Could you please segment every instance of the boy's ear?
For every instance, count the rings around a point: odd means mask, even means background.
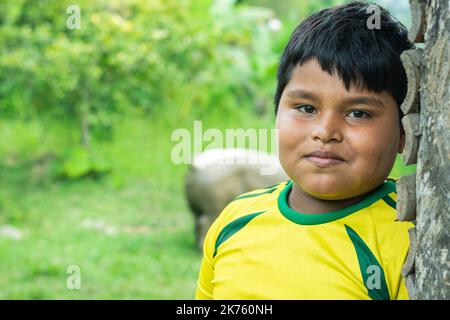
[[[404,149],[405,143],[405,134],[403,130],[400,135],[400,140],[398,149],[398,153],[402,153]]]

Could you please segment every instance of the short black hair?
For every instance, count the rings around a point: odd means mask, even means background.
[[[377,5],[380,15],[380,22],[379,29],[375,28],[371,29],[367,26],[368,19],[373,15],[372,4],[360,2],[353,2],[343,5],[324,9],[310,16],[298,25],[293,32],[280,59],[277,75],[278,83],[274,99],[276,116],[282,93],[291,78],[294,67],[315,58],[323,70],[331,75],[336,72],[343,81],[348,91],[352,83],[358,86],[374,92],[388,91],[396,101],[399,107],[405,98],[407,87],[407,81],[406,74],[400,59],[400,54],[405,50],[414,48],[413,44],[408,40],[408,30],[385,9]],[[404,115],[399,108],[400,118]]]

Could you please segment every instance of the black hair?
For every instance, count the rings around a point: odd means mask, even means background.
[[[407,81],[406,74],[400,59],[400,54],[405,50],[414,48],[413,44],[408,40],[408,32],[404,25],[390,15],[387,10],[379,6],[380,20],[379,28],[369,28],[367,24],[368,19],[372,16],[374,11],[370,9],[371,4],[360,2],[353,2],[348,4],[324,9],[310,16],[298,25],[293,32],[280,60],[277,75],[278,84],[274,99],[276,115],[282,93],[291,78],[294,67],[315,58],[323,70],[332,75],[336,72],[343,81],[348,91],[352,83],[359,87],[367,88],[368,91],[380,92],[385,90],[393,96],[399,107],[405,98],[407,87]],[[404,115],[399,108],[400,118]]]

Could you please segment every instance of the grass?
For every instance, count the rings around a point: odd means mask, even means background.
[[[185,207],[183,198],[174,190],[160,190],[157,184],[144,180],[125,184],[119,188],[94,180],[67,183],[61,182],[44,187],[24,190],[13,197],[21,203],[16,203],[15,212],[24,212],[13,219],[14,225],[22,231],[24,237],[19,240],[1,238],[0,253],[2,260],[0,267],[0,299],[42,299],[69,298],[96,299],[143,298],[147,299],[192,298],[195,287],[195,279],[201,255],[194,250],[194,242],[192,220]],[[67,290],[66,285],[67,276],[66,271],[69,265],[77,265],[81,268],[82,290]]]
[[[0,144],[0,152],[3,156],[0,162],[0,226],[9,225],[20,230],[22,237],[14,240],[0,235],[0,299],[193,299],[201,256],[195,249],[192,218],[183,197],[183,177],[187,166],[173,166],[169,154],[175,143],[170,140],[171,132],[177,128],[186,128],[192,131],[194,118],[180,122],[165,115],[165,121],[142,118],[125,118],[118,124],[113,142],[95,143],[92,147],[110,161],[112,173],[100,179],[57,180],[40,173],[32,159],[50,150],[61,154],[65,151],[64,146],[76,144],[76,135],[64,132],[65,128],[32,122],[27,124],[2,121],[0,125],[0,134],[5,137]],[[223,114],[211,115],[203,124],[204,130],[210,127],[229,128],[265,127],[271,125],[271,118],[258,119],[243,112],[234,118]],[[79,266],[81,274],[81,290],[69,290],[66,285],[68,278],[67,268],[72,265]],[[399,159],[391,175],[398,176],[415,171],[414,166],[404,167]]]
[[[0,121],[0,135],[9,138],[0,143],[0,152],[3,156],[0,162],[0,226],[9,225],[21,231],[21,239],[13,239],[0,236],[0,299],[193,299],[202,255],[195,248],[193,219],[186,205],[183,194],[183,178],[187,165],[174,166],[171,161],[171,150],[175,143],[170,138],[173,130],[179,128],[193,129],[193,118],[180,122],[165,116],[170,121],[156,121],[146,118],[123,118],[118,125],[112,142],[94,142],[93,148],[108,160],[112,170],[111,174],[101,179],[58,180],[48,176],[48,172],[38,168],[34,159],[50,151],[62,155],[66,153],[64,146],[77,144],[77,136],[62,126],[34,122],[22,123],[11,121]],[[249,115],[241,114],[237,119],[218,114],[203,122],[204,130],[210,127],[245,127],[256,122]],[[81,274],[81,290],[68,290],[66,283],[71,274],[65,273],[71,265],[79,266]],[[255,125],[262,127],[267,123],[260,119]]]

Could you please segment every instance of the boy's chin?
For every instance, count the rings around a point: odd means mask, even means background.
[[[337,194],[318,192],[307,192],[305,191],[308,195],[314,198],[322,200],[331,201],[348,200],[346,199],[354,198],[351,196],[339,194]]]
[[[293,179],[301,190],[308,195],[317,199],[333,201],[334,200],[344,200],[356,197],[361,194],[356,194],[350,190],[346,190],[344,186],[346,185],[342,183],[342,179],[336,179],[336,181],[332,181],[328,178],[328,182],[317,183],[317,179],[312,179],[313,181],[306,179],[299,181]],[[326,184],[326,186],[323,185]]]

